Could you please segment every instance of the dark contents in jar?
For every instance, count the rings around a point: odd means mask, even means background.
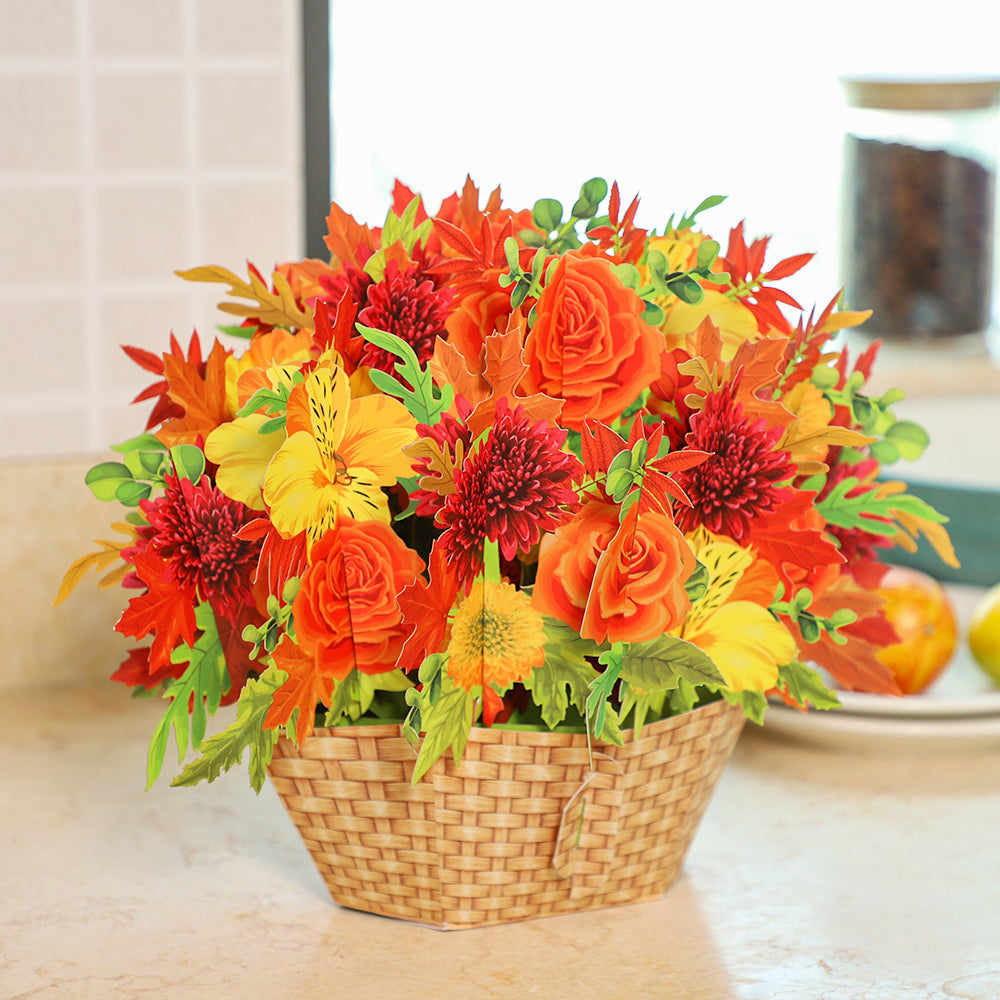
[[[867,325],[873,333],[889,338],[921,340],[979,332],[988,327],[991,305],[994,175],[973,159],[934,150],[849,136],[846,156],[845,289],[849,306],[874,310]]]

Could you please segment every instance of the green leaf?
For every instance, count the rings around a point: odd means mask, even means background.
[[[346,719],[354,722],[371,709],[377,691],[398,692],[414,687],[412,682],[398,669],[383,674],[369,675],[354,668],[346,677],[335,683],[330,705],[327,712],[324,724],[328,726],[340,724]]]
[[[889,537],[895,536],[899,530],[893,520],[899,511],[935,523],[946,523],[948,519],[919,498],[908,494],[894,494],[879,498],[875,489],[865,489],[853,497],[846,495],[859,486],[859,480],[852,476],[840,481],[816,506],[819,511],[828,523],[847,528],[861,528],[872,534]]]
[[[682,301],[688,304],[697,305],[704,299],[704,290],[698,282],[686,274],[681,274],[669,280],[668,285],[670,290]]]
[[[660,327],[665,320],[666,316],[665,311],[658,305],[647,301],[641,318],[649,325],[655,327]]]
[[[420,709],[422,727],[425,733],[414,769],[412,781],[414,785],[450,747],[456,764],[460,764],[476,712],[476,700],[472,693],[454,685],[446,671],[442,677],[442,688],[440,696],[433,704],[423,703]]]
[[[606,196],[608,192],[608,185],[604,178],[598,177],[594,177],[585,182],[581,188],[581,197],[585,198],[590,201],[600,204]]]
[[[598,655],[600,649],[590,640],[581,639],[575,631],[557,619],[546,617],[544,623],[546,637],[544,665],[535,669],[523,683],[525,688],[532,692],[533,702],[540,707],[543,722],[552,729],[562,722],[571,702],[583,716],[589,685],[598,674],[585,657]]]
[[[722,686],[726,681],[709,656],[697,647],[681,639],[665,635],[642,643],[630,643],[624,653],[622,661],[621,677],[630,685],[646,691],[675,689],[682,678],[694,686]]]
[[[258,794],[266,778],[266,768],[280,735],[280,730],[263,729],[263,723],[272,703],[274,692],[287,680],[287,674],[271,665],[257,679],[249,678],[241,693],[237,706],[237,718],[226,729],[203,742],[201,757],[191,762],[171,782],[172,786],[192,786],[203,780],[212,781],[222,773],[241,763],[244,750],[250,748],[249,773],[251,786]]]
[[[693,709],[701,699],[701,693],[697,687],[680,678],[676,689],[667,691],[667,702],[670,715],[682,714]]]
[[[147,790],[153,785],[161,770],[169,733],[172,728],[178,751],[178,762],[182,763],[189,744],[195,749],[199,748],[206,730],[206,713],[214,714],[229,686],[229,677],[214,615],[209,604],[199,604],[195,612],[196,624],[201,633],[192,647],[182,644],[173,650],[170,661],[179,664],[187,662],[188,666],[181,678],[173,679],[166,684],[162,697],[171,702],[154,733],[147,758]]]
[[[115,499],[118,488],[124,483],[133,481],[133,477],[127,466],[121,463],[113,462],[103,462],[91,468],[85,475],[85,482],[97,498],[103,501],[110,501]]]
[[[707,592],[710,579],[708,571],[706,566],[698,561],[694,570],[688,579],[685,583],[685,589],[688,596],[692,603],[697,601],[704,597]]]
[[[697,251],[697,268],[703,270],[709,269],[717,257],[720,250],[720,245],[716,240],[707,239],[700,244]]]
[[[597,675],[590,684],[585,707],[589,730],[595,738],[612,738],[604,735],[605,725],[613,715],[613,723],[617,723],[617,717],[614,709],[609,702],[620,675],[625,644],[617,642],[600,654],[599,661],[605,668],[604,672]]]
[[[194,445],[188,444],[181,444],[170,449],[170,454],[174,467],[175,474],[180,478],[184,478],[196,483],[201,479],[206,467],[206,461],[205,456],[201,449]]]
[[[244,339],[251,339],[258,330],[258,326],[253,324],[245,326],[241,325],[217,325],[217,329],[222,333],[227,335]]]
[[[155,451],[163,452],[167,451],[167,446],[152,434],[145,433],[116,445],[112,445],[111,449],[120,453],[128,453],[136,450]]]
[[[165,456],[163,451],[133,450],[125,456],[124,463],[135,479],[154,479],[161,480]]]
[[[138,482],[133,479],[120,483],[115,493],[115,499],[125,506],[136,507],[143,500],[148,499],[152,492],[152,485],[147,482]]]
[[[607,194],[608,188],[606,181],[602,178],[597,177],[586,181],[581,187],[579,196],[571,210],[572,216],[577,219],[591,219],[596,213],[600,204]]]
[[[915,422],[901,420],[895,422],[886,432],[885,439],[893,444],[902,458],[912,461],[918,459],[930,442],[930,436],[924,428]]]
[[[722,693],[726,700],[732,704],[740,706],[748,719],[759,725],[763,724],[768,702],[764,693],[757,691],[731,691],[723,689]]]
[[[714,195],[706,198],[690,213],[684,215],[677,225],[677,229],[684,229],[689,227],[695,222],[696,218],[701,212],[717,205],[726,200],[726,196]]]
[[[634,730],[635,739],[638,739],[647,716],[652,713],[656,719],[662,717],[667,698],[668,692],[663,690],[650,692],[636,690],[624,683],[621,709],[619,713],[620,720],[627,719],[630,712],[634,710],[632,726]]]
[[[835,693],[829,689],[817,671],[796,660],[778,668],[778,682],[787,688],[788,694],[799,704],[803,706],[810,702],[815,708],[824,710],[839,707],[841,703]]]
[[[443,387],[439,393],[428,370],[420,367],[419,361],[411,346],[399,337],[387,332],[374,329],[358,323],[357,327],[367,341],[399,357],[401,361],[395,365],[395,369],[410,385],[405,385],[390,375],[377,369],[372,369],[370,375],[373,382],[380,390],[401,400],[418,423],[433,425],[440,421],[443,412],[449,408],[454,398],[454,389],[450,384]]]
[[[533,210],[533,220],[538,227],[546,232],[550,232],[558,228],[562,221],[563,207],[560,202],[554,199],[539,199],[535,204]]]

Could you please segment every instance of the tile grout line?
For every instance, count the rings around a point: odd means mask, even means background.
[[[97,185],[96,114],[91,0],[76,0],[77,36],[78,107],[80,126],[80,181],[82,302],[81,306],[84,347],[84,363],[83,382],[91,405],[85,406],[85,440],[90,449],[107,445],[100,439],[104,424],[103,415],[93,403],[102,393],[100,319],[98,287],[100,279],[99,259],[101,240]]]
[[[201,161],[200,138],[201,114],[198,97],[198,74],[197,15],[195,0],[183,0],[182,13],[182,54],[184,89],[184,166],[187,177],[185,188],[185,252],[188,260],[178,263],[178,269],[198,266],[202,263],[203,231],[202,218],[203,212],[204,186],[200,168]],[[199,298],[196,283],[186,283],[188,304],[191,320],[189,330],[173,331],[181,343],[186,345],[193,329],[198,326]]]

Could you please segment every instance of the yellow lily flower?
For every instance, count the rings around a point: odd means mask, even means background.
[[[712,659],[732,690],[767,691],[776,685],[779,667],[795,659],[798,647],[788,630],[761,605],[747,600],[731,599],[744,573],[753,564],[753,556],[749,551],[729,542],[719,540],[706,531],[700,530],[689,539],[698,559],[707,567],[709,583],[705,594],[694,603],[684,622],[673,634],[695,645]]]
[[[390,515],[383,488],[412,473],[411,461],[402,449],[417,440],[415,420],[398,400],[378,394],[353,399],[349,380],[342,368],[316,368],[290,395],[287,416],[287,436],[270,461],[264,480],[264,499],[270,509],[271,521],[282,536],[290,538],[306,530],[310,545],[335,524],[339,515],[346,515],[358,521],[377,520],[389,523]]]

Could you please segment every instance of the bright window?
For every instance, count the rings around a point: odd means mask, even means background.
[[[545,195],[572,204],[580,183],[595,174],[618,180],[624,197],[641,194],[640,223],[661,228],[671,213],[690,209],[708,194],[728,194],[728,201],[703,217],[704,225],[724,242],[729,227],[744,218],[749,236],[772,233],[774,254],[819,251],[793,290],[809,303],[828,297],[839,286],[836,245],[840,149],[840,75],[846,73],[999,75],[1000,5],[973,0],[953,0],[946,5],[890,0],[849,0],[823,5],[794,0],[749,5],[717,0],[701,4],[540,0],[484,4],[471,0],[335,2],[331,18],[332,62],[333,196],[360,220],[381,223],[395,176],[424,195],[433,208],[470,173],[484,194],[501,182],[505,203],[521,206]]]

